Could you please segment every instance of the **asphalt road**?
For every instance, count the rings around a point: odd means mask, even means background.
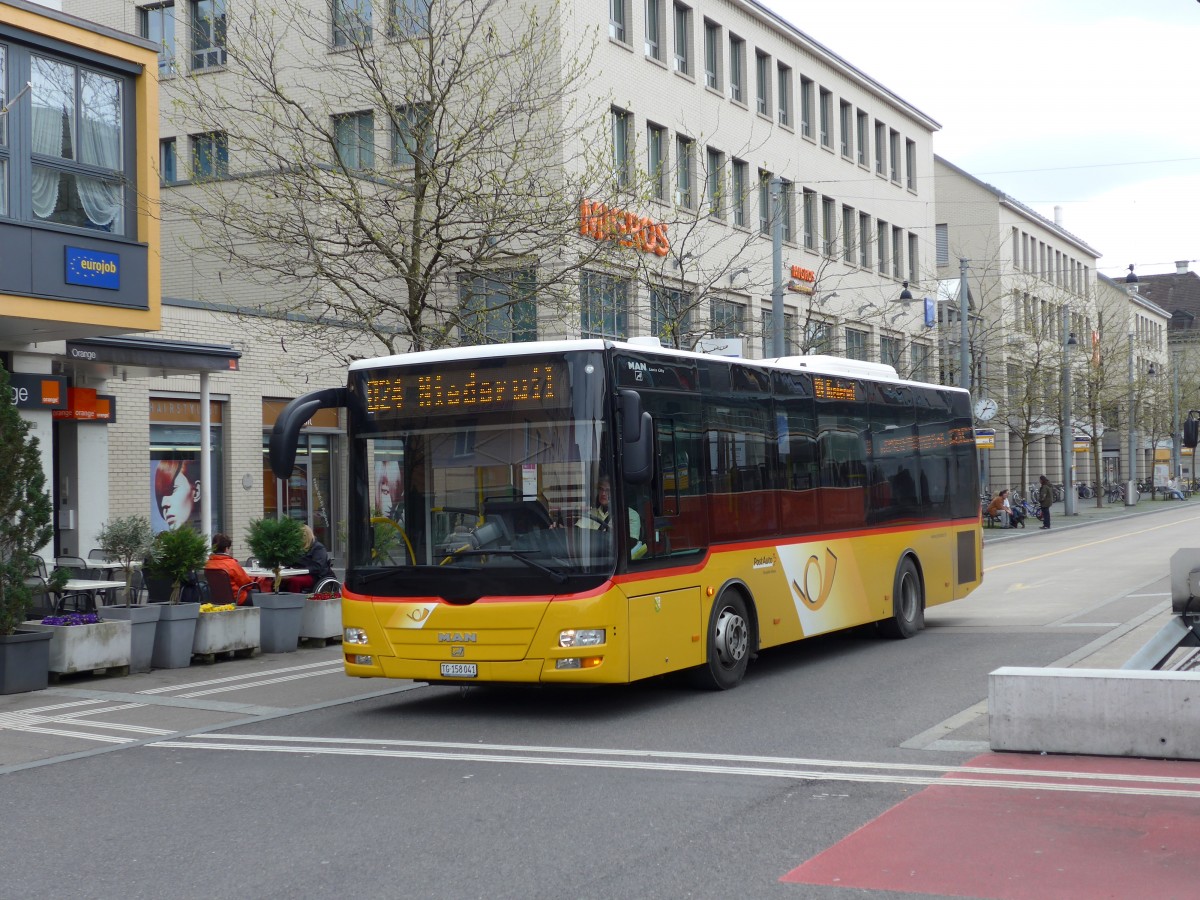
[[[886,641],[864,630],[763,653],[738,690],[702,694],[671,678],[628,687],[575,690],[485,687],[461,688],[349,680],[337,671],[338,647],[126,678],[78,680],[19,700],[0,698],[0,897],[127,898],[409,897],[470,898],[754,897],[1071,896],[1038,892],[1036,879],[1015,888],[1012,872],[989,876],[992,865],[965,865],[957,841],[970,829],[943,813],[918,816],[922,853],[904,849],[897,863],[865,872],[899,840],[882,826],[943,790],[947,774],[987,753],[987,672],[1003,665],[1041,666],[1082,661],[1167,604],[1168,557],[1176,547],[1194,545],[1200,511],[1184,506],[987,545],[985,585],[967,600],[928,611],[926,631],[910,641]],[[980,797],[1019,795],[1022,789],[970,788],[955,802],[966,823],[995,823],[996,811],[971,812]],[[1110,862],[1098,846],[1080,878],[1080,897],[1123,896],[1091,887]],[[843,854],[836,878],[817,869],[855,839],[868,849]],[[1009,754],[1002,765],[1044,766],[1037,756]],[[1103,788],[1088,801],[1102,806],[1111,799]],[[1200,839],[1200,819],[1191,818],[1192,840]]]

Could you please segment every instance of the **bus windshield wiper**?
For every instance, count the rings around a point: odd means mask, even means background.
[[[378,569],[359,575],[356,581],[366,584],[387,576],[396,574],[403,571],[411,570],[413,567],[409,565],[396,565]]]
[[[463,548],[449,553],[443,565],[453,559],[469,556],[476,556],[499,555],[513,558],[549,576],[557,584],[565,584],[569,577],[561,571],[548,566],[524,555],[523,551],[507,550]]]

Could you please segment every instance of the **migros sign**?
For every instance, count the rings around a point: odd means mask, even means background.
[[[660,256],[666,256],[670,248],[666,223],[658,222],[642,216],[592,200],[582,200],[580,208],[580,234],[599,240],[616,240],[621,246]]]

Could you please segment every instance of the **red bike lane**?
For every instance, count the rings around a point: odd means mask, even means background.
[[[988,753],[965,764],[972,772],[957,771],[900,803],[784,876],[781,882],[1001,900],[1099,900],[1103,898],[1196,898],[1200,891],[1200,762]]]

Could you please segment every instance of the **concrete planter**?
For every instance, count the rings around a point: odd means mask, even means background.
[[[254,595],[254,603],[261,611],[261,651],[270,653],[293,652],[297,649],[301,630],[302,616],[306,599],[304,594],[294,593],[262,593]]]
[[[300,637],[307,639],[321,639],[338,638],[342,636],[341,597],[324,600],[315,600],[305,599],[301,620]]]
[[[46,625],[36,622],[23,623],[22,628],[37,631],[48,631],[52,635],[49,650],[49,671],[58,674],[70,674],[101,669],[128,667],[130,661],[131,623],[127,621],[109,620],[87,625]]]
[[[151,662],[152,667],[164,669],[186,667],[190,665],[195,632],[199,611],[199,604],[157,604],[152,604],[160,610],[160,617],[155,631]]]
[[[0,636],[0,695],[28,692],[45,689],[48,685],[50,633],[17,630],[14,634]]]
[[[192,650],[192,654],[207,655],[226,652],[257,649],[260,645],[260,610],[256,607],[241,607],[231,610],[199,614],[196,624]]]
[[[115,606],[102,608],[103,619],[125,620],[131,623],[130,673],[136,673],[151,671],[156,630],[163,606],[159,604],[151,605]]]

